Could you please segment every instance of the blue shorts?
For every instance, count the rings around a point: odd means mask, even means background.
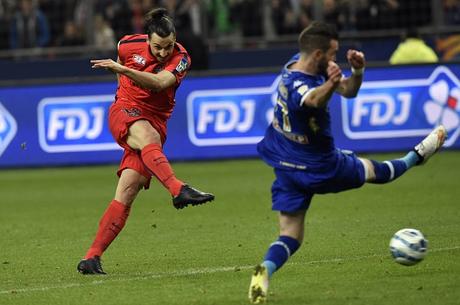
[[[312,173],[307,170],[299,170],[275,168],[275,172],[276,178],[272,186],[272,209],[277,211],[290,212],[295,212],[301,210],[307,210],[314,194],[318,194],[335,193],[347,190],[361,187],[365,182],[365,171],[364,166],[355,154],[346,153],[339,151],[340,156],[338,159],[338,163],[333,173],[329,175],[325,173],[316,174]]]

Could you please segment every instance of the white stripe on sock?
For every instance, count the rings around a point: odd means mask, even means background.
[[[394,179],[395,172],[393,164],[389,161],[384,161],[383,163],[387,164],[390,170],[390,179],[389,179],[390,181]]]
[[[274,245],[279,245],[283,247],[286,251],[289,259],[290,255],[291,257],[291,253],[289,248],[284,242],[280,241],[277,241],[273,242],[270,246],[270,247]]]
[[[366,163],[363,159],[359,158],[357,159],[360,161],[364,168],[364,172],[365,178],[364,176],[366,183],[368,180],[369,176],[369,172],[370,170],[368,166],[367,161]]]

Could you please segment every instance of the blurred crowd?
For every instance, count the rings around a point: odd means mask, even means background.
[[[226,36],[255,37],[262,36],[269,37],[296,34],[318,16],[328,22],[336,24],[339,30],[346,31],[416,27],[432,24],[432,0],[324,0],[320,1],[314,0],[90,0],[0,0],[0,49],[15,49],[22,48],[89,45],[106,49],[115,48],[117,41],[125,34],[143,32],[143,17],[146,12],[155,7],[166,7],[175,20],[179,39],[192,53],[205,51],[208,38],[219,39]],[[460,25],[460,0],[440,0],[442,4],[443,20],[446,25]]]
[[[13,49],[20,48],[86,45],[90,44],[103,47],[114,46],[123,35],[143,32],[143,16],[151,9],[159,6],[166,7],[176,19],[176,26],[179,31],[191,30],[195,33],[200,34],[200,16],[200,1],[194,0],[163,1],[147,0],[0,0],[0,34],[2,39],[0,48],[4,49],[9,48]]]

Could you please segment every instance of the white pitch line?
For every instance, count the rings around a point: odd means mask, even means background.
[[[0,295],[18,293],[22,293],[46,291],[56,289],[64,289],[87,286],[100,285],[113,282],[125,282],[143,280],[156,279],[172,277],[177,277],[194,275],[209,274],[221,272],[235,271],[251,269],[255,265],[248,265],[244,266],[222,267],[195,269],[189,269],[182,271],[178,271],[163,273],[159,273],[149,274],[127,278],[119,278],[115,279],[107,278],[86,283],[73,283],[51,286],[28,288],[23,288],[4,290],[0,291]],[[385,255],[377,254],[363,256],[338,258],[300,262],[288,263],[285,265],[308,265],[352,261],[356,261],[376,257],[382,257]],[[455,246],[453,247],[439,248],[430,250],[430,252],[440,252],[460,249],[460,246]]]

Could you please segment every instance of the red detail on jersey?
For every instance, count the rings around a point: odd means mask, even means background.
[[[456,109],[457,103],[458,105],[458,100],[455,98],[451,96],[449,96],[447,103],[448,107],[453,108],[451,109]]]
[[[168,61],[164,63],[160,63],[152,54],[147,40],[147,35],[136,34],[124,36],[119,42],[118,53],[119,58],[124,65],[130,68],[140,71],[153,73],[157,73],[163,70],[169,71],[175,75],[176,79],[176,84],[160,92],[156,92],[139,86],[132,80],[126,76],[120,74],[119,81],[119,85],[117,91],[117,100],[134,105],[141,108],[145,108],[152,112],[160,118],[166,121],[170,116],[175,104],[175,93],[182,80],[185,76],[188,69],[179,73],[176,69],[181,62],[186,60],[189,68],[191,60],[187,52],[180,44],[176,43],[174,48],[173,53]]]

